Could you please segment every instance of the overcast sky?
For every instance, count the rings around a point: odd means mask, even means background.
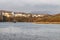
[[[60,12],[60,0],[0,0],[0,9],[3,10],[1,9],[5,10],[18,11],[26,12],[35,11],[55,11]]]

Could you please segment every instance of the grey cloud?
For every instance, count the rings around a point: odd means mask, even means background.
[[[39,3],[35,4],[36,0],[35,1],[34,3],[34,0],[31,4],[30,1],[28,4],[27,0],[24,2],[24,0],[4,0],[6,1],[2,0],[0,2],[0,9],[10,10],[15,11],[19,11],[28,12],[37,10],[37,11],[41,10],[39,11],[44,10],[48,11],[46,10],[54,11],[59,11],[60,9],[60,5],[55,5],[49,4]]]

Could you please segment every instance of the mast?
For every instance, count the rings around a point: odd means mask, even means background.
[[[15,17],[14,11],[13,13],[12,11],[13,18],[13,22],[16,22]]]
[[[2,20],[3,23],[3,12],[1,12]]]
[[[14,22],[14,12],[12,12],[12,17]]]

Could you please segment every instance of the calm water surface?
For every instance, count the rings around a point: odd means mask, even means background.
[[[22,22],[20,24],[19,22],[15,23],[9,22],[3,22],[5,23],[0,23],[0,40],[60,40],[60,24],[40,24],[28,23],[23,22],[25,23]]]

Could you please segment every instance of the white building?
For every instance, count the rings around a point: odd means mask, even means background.
[[[6,11],[2,11],[2,15],[8,17],[9,17],[13,16],[12,12]]]
[[[37,14],[33,14],[32,17],[43,17],[44,15]]]
[[[29,17],[30,15],[31,14],[27,14],[19,13],[15,13],[15,17],[19,16],[22,17]]]

